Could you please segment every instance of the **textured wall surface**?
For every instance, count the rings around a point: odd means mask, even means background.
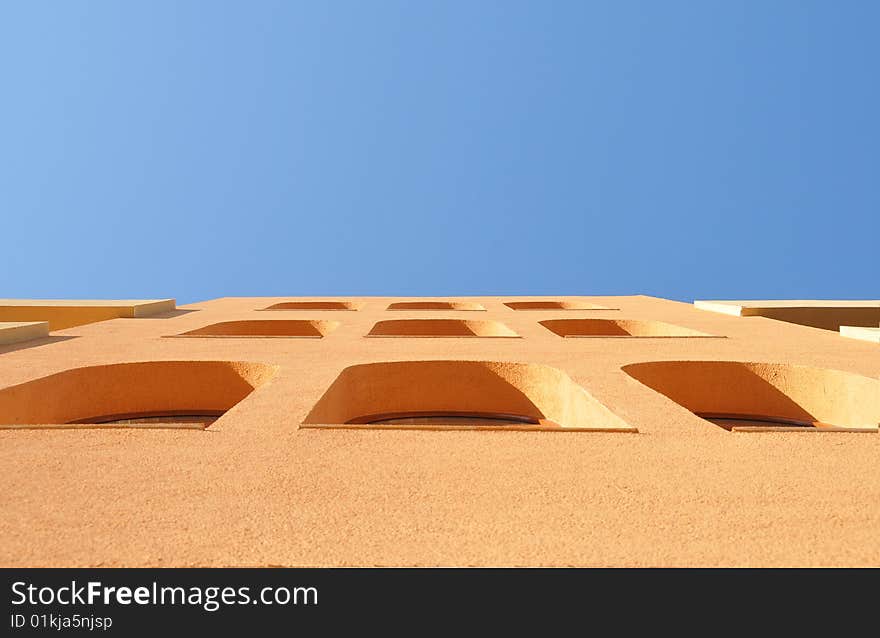
[[[870,410],[880,374],[880,352],[876,344],[845,338],[833,332],[757,317],[737,317],[698,310],[688,304],[634,296],[567,298],[617,310],[515,310],[504,304],[517,298],[489,297],[456,299],[485,306],[486,311],[385,310],[390,303],[418,299],[358,297],[359,311],[309,310],[257,312],[286,298],[225,298],[194,304],[157,317],[117,319],[52,332],[47,338],[0,347],[0,391],[73,368],[145,361],[196,361],[249,362],[268,366],[254,389],[207,430],[69,429],[0,430],[0,564],[5,566],[374,565],[880,565],[880,484],[876,479],[880,434],[733,433],[711,424],[622,371],[622,366],[653,361],[728,361],[761,362],[837,370],[868,378],[853,386],[867,396],[846,398]],[[306,417],[347,366],[364,363],[436,359],[545,364],[561,371],[638,434],[574,432],[345,430],[300,428]],[[631,337],[561,338],[538,322],[567,318],[659,321],[719,338]],[[365,338],[377,321],[438,318],[501,322],[522,338],[441,337]],[[340,322],[324,338],[166,338],[218,322],[277,319]],[[40,399],[49,403],[60,400],[49,391]]]

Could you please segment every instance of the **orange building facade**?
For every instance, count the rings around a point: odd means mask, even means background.
[[[182,566],[499,565],[657,566],[880,565],[880,484],[875,478],[880,449],[880,345],[880,302],[676,302],[647,296],[591,297],[333,298],[224,298],[177,307],[172,300],[52,302],[0,300],[0,463],[3,472],[0,564],[7,566]]]

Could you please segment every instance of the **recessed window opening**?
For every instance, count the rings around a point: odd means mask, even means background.
[[[413,302],[397,302],[390,304],[386,309],[390,311],[405,310],[429,310],[472,311],[485,311],[485,307],[479,303],[469,302],[441,301],[415,301]]]
[[[730,432],[877,432],[880,421],[880,380],[844,371],[788,364],[728,361],[656,361],[626,365],[623,370],[641,383],[665,396],[704,420]]]
[[[405,319],[401,320],[388,320],[377,322],[367,336],[372,337],[470,337],[517,338],[520,336],[504,324],[496,321],[481,321],[454,319]]]
[[[506,427],[526,425],[556,425],[544,419],[529,416],[482,412],[432,411],[416,411],[379,415],[373,415],[352,419],[349,423],[393,426],[397,425],[408,426],[435,426],[462,427],[483,426],[488,427]]]
[[[256,389],[269,381],[278,370],[275,366],[252,362],[230,361],[149,361],[98,365],[70,369],[13,386],[0,389],[0,429],[81,429],[115,427],[150,428],[166,427],[204,429],[245,399]]]
[[[89,424],[102,426],[135,427],[147,429],[155,428],[182,429],[205,429],[214,423],[225,412],[219,411],[190,410],[181,412],[146,412],[137,414],[119,415],[108,415],[82,419],[71,422],[71,424]]]
[[[538,300],[536,301],[526,301],[506,302],[505,305],[514,310],[615,310],[615,309],[588,302],[572,300]]]
[[[355,365],[344,369],[304,418],[301,427],[376,430],[408,429],[419,430],[452,430],[586,432],[638,432],[635,428],[622,421],[561,370],[540,364],[493,361],[428,360],[424,361],[398,361]]]
[[[728,431],[737,432],[779,431],[779,432],[823,429],[828,430],[841,430],[834,426],[814,421],[805,421],[771,416],[749,415],[732,415],[705,413],[697,413],[698,416]]]
[[[570,338],[675,338],[714,337],[712,335],[692,329],[660,321],[646,320],[620,319],[556,319],[539,322],[542,326],[561,337]]]
[[[339,326],[339,322],[333,321],[303,320],[276,320],[252,320],[220,322],[182,333],[174,336],[181,337],[240,338],[321,338],[328,335]]]
[[[333,311],[356,311],[361,309],[364,304],[360,302],[342,301],[293,301],[291,302],[283,302],[274,304],[260,310],[269,311],[278,311],[287,310],[292,311],[296,310]]]

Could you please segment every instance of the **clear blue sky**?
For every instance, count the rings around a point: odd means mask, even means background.
[[[231,295],[651,294],[675,298],[878,298],[880,292],[880,2],[828,1],[459,1],[61,1],[17,0],[0,4],[0,297],[177,297],[180,302]]]

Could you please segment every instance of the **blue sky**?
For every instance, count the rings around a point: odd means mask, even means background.
[[[228,295],[650,294],[674,298],[878,298],[880,219],[880,37],[880,3],[846,1],[460,1],[78,1],[22,0],[0,4],[0,297],[177,297],[180,303]]]

